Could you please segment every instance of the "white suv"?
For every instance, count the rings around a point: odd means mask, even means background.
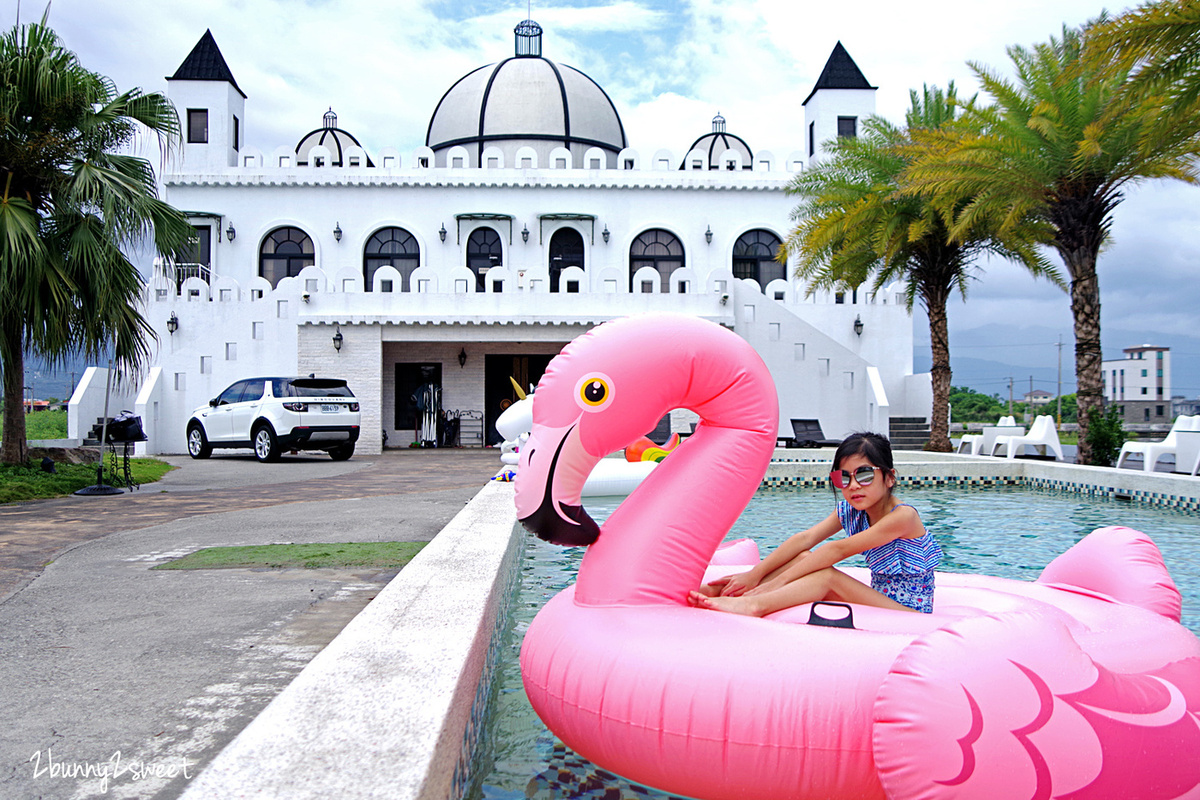
[[[197,460],[209,457],[214,448],[253,448],[257,458],[264,462],[277,460],[283,451],[300,450],[324,450],[335,460],[346,460],[352,457],[360,431],[360,405],[343,379],[262,377],[238,381],[193,413],[187,424],[187,443],[189,455]]]

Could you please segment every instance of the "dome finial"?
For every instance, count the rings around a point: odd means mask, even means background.
[[[541,57],[541,41],[542,29],[540,25],[531,19],[526,19],[518,24],[514,29],[516,44],[515,51],[516,57]]]
[[[337,128],[337,115],[333,112],[331,106],[323,117],[323,128],[330,129]]]
[[[724,133],[726,130],[726,121],[719,111],[712,121],[713,129],[713,133]]]

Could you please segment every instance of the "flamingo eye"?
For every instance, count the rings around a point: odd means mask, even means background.
[[[614,395],[613,384],[608,376],[598,373],[594,373],[584,377],[577,385],[576,392],[576,400],[580,407],[587,411],[596,411],[605,407],[611,402]]]

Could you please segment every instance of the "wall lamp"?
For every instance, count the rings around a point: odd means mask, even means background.
[[[602,235],[603,239],[606,244],[609,242],[610,236],[610,232],[606,224],[603,230]]]
[[[340,352],[342,347],[344,338],[340,330],[340,325],[337,324],[335,333],[332,338],[332,340],[335,351]]]
[[[172,312],[166,323],[166,327],[170,335],[173,334],[179,329],[179,320],[175,312]]]
[[[711,230],[711,226],[708,226],[705,233],[705,238],[707,243],[711,244],[713,237],[713,233]]]
[[[236,236],[236,231],[231,221],[225,231],[228,242],[233,242]]]
[[[529,238],[529,231],[527,225],[524,225],[521,234],[522,240],[527,243]]]
[[[444,243],[447,235],[447,231],[444,225],[442,223],[439,233],[440,240]]]
[[[342,238],[343,232],[340,227],[340,223],[335,223],[335,227],[333,231],[333,234],[336,241],[340,242]]]
[[[461,368],[465,368],[465,364],[468,358],[465,347],[461,348],[457,358]]]
[[[853,325],[853,329],[856,335],[861,336],[864,329],[864,325],[862,321],[860,315],[856,315],[856,319]]]

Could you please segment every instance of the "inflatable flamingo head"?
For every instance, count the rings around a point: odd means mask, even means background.
[[[516,491],[518,518],[542,539],[565,545],[589,545],[599,536],[599,528],[580,506],[581,490],[588,475],[599,460],[646,435],[668,411],[679,407],[695,410],[704,424],[759,431],[773,449],[778,414],[777,399],[768,371],[749,343],[713,322],[681,315],[649,315],[610,321],[575,339],[550,363],[534,394],[532,433],[521,454]]]

